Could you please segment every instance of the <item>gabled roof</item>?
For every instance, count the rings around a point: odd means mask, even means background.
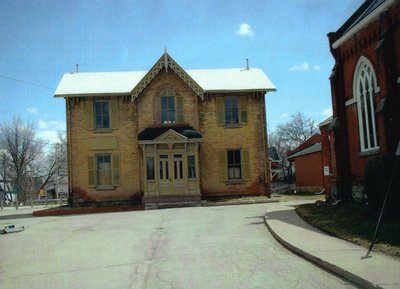
[[[292,156],[292,155],[309,147],[315,144],[316,143],[321,142],[321,135],[318,133],[317,133],[313,135],[304,142],[301,144],[296,148],[291,151],[289,151],[287,152],[287,156],[288,158]]]
[[[288,155],[288,159],[291,160],[292,160],[297,157],[313,153],[321,151],[321,144],[322,143],[318,142],[306,148],[295,153],[294,154]]]
[[[366,0],[339,29],[335,33],[337,39],[332,46],[335,50],[338,47],[350,37],[356,33],[374,20],[378,18],[381,13],[382,13],[391,6],[399,0]]]
[[[197,95],[203,98],[203,89],[195,82],[191,76],[177,64],[167,52],[165,52],[156,63],[140,81],[133,89],[131,94],[133,99],[137,98],[142,91],[143,91],[159,72],[161,69],[165,69],[167,72],[169,68],[174,71]]]
[[[183,70],[166,52],[163,55],[149,71],[117,72],[71,73],[64,74],[55,92],[55,97],[77,96],[81,97],[93,95],[130,95],[135,99],[158,73],[161,69],[172,70],[198,95],[202,97],[204,93],[211,92],[271,91],[277,90],[274,85],[261,69],[257,68],[243,69],[239,68],[225,69]]]
[[[333,119],[333,117],[331,116],[329,117],[323,121],[318,124],[319,128],[320,127],[331,124]]]

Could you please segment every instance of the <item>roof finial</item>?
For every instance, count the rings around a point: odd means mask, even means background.
[[[249,58],[246,58],[246,70],[249,70],[250,69],[249,64]]]
[[[166,46],[165,46],[164,61],[165,71],[168,72],[168,55]]]

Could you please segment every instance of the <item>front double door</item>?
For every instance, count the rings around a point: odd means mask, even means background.
[[[184,159],[182,153],[177,152],[177,153],[158,153],[159,185],[159,189],[160,195],[181,195],[185,194],[185,178],[187,178],[184,169]]]

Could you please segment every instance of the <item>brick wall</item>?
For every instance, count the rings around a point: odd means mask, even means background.
[[[268,192],[269,179],[265,179],[264,174],[269,178],[269,167],[266,168],[268,157],[263,139],[265,131],[264,96],[260,94],[233,94],[248,99],[248,122],[239,127],[229,129],[217,124],[215,99],[225,95],[208,95],[203,102],[173,71],[166,72],[162,70],[143,91],[135,101],[131,102],[129,97],[115,96],[103,98],[99,97],[94,99],[117,100],[118,110],[118,128],[109,131],[97,132],[87,128],[88,116],[86,110],[87,106],[93,105],[93,97],[84,97],[77,99],[68,99],[68,130],[70,147],[69,151],[70,165],[70,185],[77,201],[86,200],[90,201],[129,200],[142,191],[143,185],[143,158],[141,150],[138,145],[137,135],[147,127],[160,126],[160,91],[167,89],[174,91],[175,95],[183,98],[184,123],[200,131],[203,135],[203,140],[200,146],[200,161],[201,189],[203,195],[262,194]],[[120,185],[110,190],[98,190],[88,185],[88,156],[104,153],[118,154],[120,158]],[[248,181],[231,184],[219,181],[219,151],[224,149],[247,149],[250,153],[250,177]],[[117,148],[110,150],[94,150],[90,148],[90,140],[95,137],[111,137],[117,139]]]
[[[335,149],[332,160],[333,172],[333,185],[339,183],[341,179],[355,187],[362,186],[364,179],[364,170],[367,162],[380,154],[390,154],[394,152],[400,135],[400,118],[398,113],[400,109],[399,98],[400,93],[397,79],[400,75],[400,3],[398,2],[377,18],[351,37],[337,49],[331,49],[337,65],[336,72],[331,80],[332,92],[333,115],[339,117],[341,127],[335,129]],[[346,106],[345,102],[353,98],[353,82],[356,66],[361,56],[365,57],[371,62],[377,78],[377,82],[380,89],[376,96],[375,107],[383,98],[387,99],[385,111],[375,114],[377,132],[379,144],[379,151],[371,154],[360,154],[360,143],[357,102]],[[329,33],[331,46],[337,39],[335,33]],[[339,168],[343,163],[348,169]]]

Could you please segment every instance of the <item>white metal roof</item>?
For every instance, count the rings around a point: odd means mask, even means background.
[[[79,73],[68,73],[63,76],[55,92],[55,97],[73,96],[80,95],[105,94],[129,94],[132,90],[146,74],[146,71],[138,71],[134,72],[101,72]]]
[[[72,73],[64,74],[55,92],[55,97],[76,96],[107,94],[129,94],[142,79],[146,75],[146,71],[135,71],[133,72],[106,72],[84,73]],[[216,69],[194,70],[186,70],[189,76],[206,92],[241,91],[272,91],[276,90],[274,85],[261,69],[255,68],[247,69]]]
[[[187,70],[186,72],[202,87],[205,92],[232,91],[255,90],[263,90],[267,91],[276,90],[275,86],[260,68],[241,69],[235,68],[237,69],[215,69],[193,70]]]

